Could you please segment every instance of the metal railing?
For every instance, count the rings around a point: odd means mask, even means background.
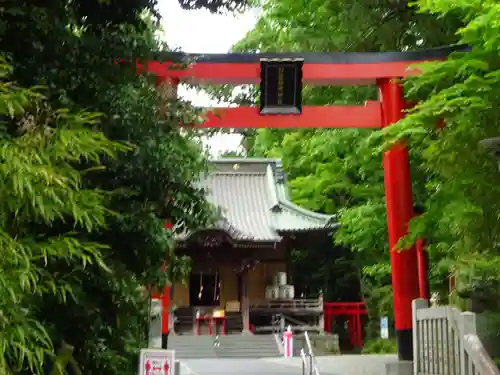
[[[278,348],[281,355],[285,354],[284,353],[284,344],[282,340],[282,336],[285,329],[281,327],[282,323],[281,322],[281,316],[280,314],[276,314],[272,316],[271,327],[272,325],[273,329],[272,332]]]
[[[312,325],[287,315],[281,313],[277,313],[272,315],[271,321],[271,325],[267,326],[260,326],[255,328],[255,332],[270,332],[276,334],[282,335],[285,331],[286,327],[290,326],[294,332],[300,331],[299,332],[309,331],[320,332],[321,330],[319,325]]]
[[[309,335],[307,330],[304,331],[304,336],[307,348],[307,351],[302,347],[300,353],[302,364],[302,375],[320,375],[315,355],[314,354],[313,349]],[[286,316],[283,314],[275,314],[272,318],[272,323],[274,335],[281,354],[285,353],[284,352],[284,344],[282,340],[283,334],[285,331],[285,319],[286,319],[299,324],[303,323],[296,319]]]
[[[422,299],[413,300],[413,325],[414,375],[423,375],[427,374],[444,375],[452,374],[463,375],[500,375],[500,372],[486,351],[477,335],[476,324],[476,315],[471,312],[462,312],[452,306],[429,307],[428,302]]]
[[[320,373],[317,364],[316,358],[313,352],[312,346],[309,337],[307,330],[304,332],[307,348],[307,352],[302,348],[300,352],[302,363],[302,375],[307,375],[305,374],[314,375],[320,375]]]
[[[249,307],[251,311],[287,310],[302,310],[323,311],[323,304],[322,300],[318,299],[294,299],[292,300],[276,300],[256,301],[251,303]]]

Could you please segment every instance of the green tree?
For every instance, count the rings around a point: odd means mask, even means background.
[[[340,214],[342,227],[334,236],[337,244],[351,248],[354,261],[361,275],[363,293],[372,314],[392,314],[392,290],[390,286],[390,273],[382,170],[379,155],[374,155],[364,144],[371,133],[365,130],[303,130],[289,131],[264,129],[256,132],[256,136],[246,137],[243,143],[250,155],[281,157],[289,176],[293,199],[299,204],[317,211]],[[234,46],[234,51],[290,51],[294,52],[363,51],[387,51],[426,48],[455,43],[458,39],[454,31],[464,23],[461,18],[452,13],[439,18],[429,12],[420,12],[406,2],[377,1],[363,1],[348,3],[340,1],[326,2],[322,0],[306,1],[267,0],[260,3],[263,10],[256,27]],[[376,87],[304,87],[303,98],[305,104],[323,105],[342,104],[360,104],[366,100],[376,98]],[[414,190],[417,203],[423,203],[427,199],[426,182],[426,172],[417,167],[421,162],[420,149],[414,149],[412,144],[412,156]],[[435,279],[442,285],[446,272],[442,268]],[[328,272],[336,272],[332,270],[320,270],[324,278]],[[313,259],[317,258],[312,249],[307,252]]]
[[[445,0],[433,1],[420,0],[414,7],[400,1],[401,7],[382,1],[374,5],[363,1],[346,4],[341,2],[269,0],[263,3],[263,13],[257,25],[234,49],[244,51],[381,51],[425,48],[458,42],[470,45],[472,49],[469,53],[455,55],[446,61],[423,65],[424,74],[410,79],[406,86],[409,97],[417,101],[418,105],[406,119],[386,130],[371,133],[355,130],[301,131],[261,130],[243,144],[251,146],[249,154],[281,156],[290,175],[293,197],[299,203],[324,212],[341,212],[342,226],[335,239],[358,254],[356,261],[362,271],[364,288],[372,313],[387,313],[392,310],[391,305],[385,211],[382,185],[381,152],[393,142],[403,140],[410,144],[413,186],[416,203],[425,206],[425,215],[412,221],[410,236],[400,244],[403,248],[419,236],[428,239],[431,259],[431,281],[433,289],[446,298],[448,294],[448,275],[452,272],[458,276],[458,294],[477,302],[473,307],[497,310],[498,274],[498,173],[496,161],[478,144],[480,140],[498,135],[498,110],[495,104],[498,93],[498,45],[495,21],[499,11],[495,1],[450,2]],[[304,90],[304,102],[311,104],[360,103],[363,99],[374,99],[374,88],[308,88]],[[439,118],[445,119],[445,126],[442,130],[436,126]],[[368,25],[367,29],[361,28],[357,25]]]
[[[189,260],[175,255],[173,244],[173,232],[205,225],[212,213],[203,191],[194,183],[206,165],[201,145],[193,135],[179,129],[181,121],[191,122],[199,116],[188,104],[173,99],[165,102],[155,88],[154,79],[147,75],[137,76],[135,64],[113,64],[116,59],[148,58],[166,48],[157,38],[158,19],[145,10],[145,3],[89,2],[67,2],[46,0],[34,3],[14,1],[3,8],[0,45],[15,67],[14,79],[24,85],[43,84],[49,104],[55,107],[64,106],[78,112],[84,108],[102,114],[100,121],[91,125],[110,139],[127,143],[132,147],[113,158],[103,158],[102,163],[105,168],[84,176],[83,184],[90,191],[108,190],[112,192],[106,199],[106,209],[114,213],[105,227],[93,230],[88,234],[77,234],[76,238],[96,241],[109,247],[103,257],[109,272],[94,265],[80,266],[78,260],[53,262],[46,266],[46,272],[68,282],[72,289],[72,298],[64,299],[46,296],[37,300],[33,311],[56,343],[65,342],[74,347],[74,356],[83,373],[116,374],[136,374],[138,350],[146,345],[148,298],[142,287],[153,284],[160,287],[167,282],[182,278],[189,269]],[[72,222],[62,222],[46,230],[54,237],[73,229]],[[83,173],[88,167],[85,159],[72,163]],[[174,225],[173,231],[164,229],[165,219]],[[162,265],[168,259],[168,272],[162,272]],[[17,35],[8,39],[6,35]]]
[[[495,31],[494,19],[500,14],[496,2],[490,1],[455,4],[447,1],[428,2],[420,1],[420,10],[443,17],[451,13],[460,16],[466,26],[456,31],[461,38],[460,42],[471,46],[471,52],[456,54],[444,62],[423,65],[424,74],[407,82],[408,94],[419,102],[410,114],[396,126],[373,135],[371,144],[390,143],[399,139],[408,139],[413,147],[422,155],[418,168],[428,177],[426,183],[426,214],[412,222],[410,242],[417,236],[423,236],[431,240],[429,248],[432,253],[442,255],[440,261],[433,266],[435,270],[444,269],[454,272],[458,278],[459,293],[464,297],[472,297],[481,304],[475,308],[497,309],[499,249],[498,244],[498,219],[499,175],[497,161],[478,143],[485,138],[496,137],[498,133],[499,110],[495,104],[499,86],[498,53],[497,47],[499,38]],[[446,122],[443,129],[436,129],[436,121],[441,118]]]
[[[92,129],[98,118],[95,114],[84,112],[72,113],[65,109],[52,109],[42,95],[35,89],[26,89],[8,81],[12,68],[0,59],[0,115],[3,119],[0,131],[0,172],[2,183],[0,187],[0,242],[1,246],[0,277],[0,328],[2,332],[0,336],[0,370],[1,374],[43,373],[42,367],[47,356],[53,355],[53,346],[49,331],[38,317],[38,302],[46,298],[67,301],[75,292],[70,278],[47,271],[53,264],[60,263],[72,264],[76,269],[95,267],[104,273],[109,271],[103,262],[108,248],[87,238],[88,233],[105,228],[105,220],[110,211],[105,207],[106,192],[83,187],[83,174],[73,165],[86,159],[86,173],[93,174],[92,170],[100,166],[102,156],[113,157],[114,152],[124,147],[106,139],[102,133]],[[64,221],[70,229],[52,234],[51,231]]]
[[[225,151],[219,156],[222,158],[232,158],[243,157],[245,156],[243,152],[237,151]]]

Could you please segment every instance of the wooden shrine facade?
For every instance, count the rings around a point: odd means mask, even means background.
[[[178,236],[177,255],[189,255],[193,264],[189,282],[172,285],[170,304],[177,322],[175,329],[177,333],[199,331],[201,326],[206,326],[209,319],[204,316],[215,317],[211,323],[218,319],[231,330],[250,330],[260,323],[251,317],[252,308],[256,315],[271,315],[279,307],[279,312],[310,313],[322,314],[322,306],[319,301],[315,304],[296,303],[291,295],[277,305],[270,302],[281,300],[266,295],[277,274],[287,272],[289,284],[293,284],[287,269],[288,254],[292,247],[303,246],[299,241],[313,241],[331,235],[338,225],[335,216],[315,213],[297,206],[290,201],[285,176],[280,161],[271,159],[232,158],[211,161],[211,171],[201,182],[207,193],[208,200],[220,210],[220,217],[215,226]]]

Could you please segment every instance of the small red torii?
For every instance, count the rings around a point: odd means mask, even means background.
[[[428,61],[444,60],[453,52],[468,51],[467,47],[457,46],[410,52],[360,53],[323,53],[207,54],[197,54],[169,53],[159,54],[154,61],[136,63],[138,73],[150,73],[156,76],[158,84],[165,82],[175,85],[180,83],[201,84],[262,84],[262,61],[285,61],[300,60],[300,84],[349,86],[378,85],[378,101],[368,101],[363,105],[325,106],[298,106],[299,112],[295,114],[282,114],[262,115],[262,107],[215,108],[208,112],[205,122],[198,126],[208,128],[365,128],[380,129],[402,120],[407,105],[400,79],[419,73],[417,64]],[[411,186],[408,150],[405,144],[396,144],[383,155],[384,177],[394,305],[395,324],[399,359],[412,361],[412,301],[425,293],[419,289],[425,284],[426,273],[418,270],[420,252],[413,247],[405,251],[394,251],[399,240],[407,234],[409,221],[415,216]],[[168,310],[170,303],[170,288],[166,287],[162,296],[163,314],[162,334],[168,335]]]

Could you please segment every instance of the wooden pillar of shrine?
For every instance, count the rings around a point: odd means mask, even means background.
[[[240,274],[240,278],[241,282],[240,284],[241,290],[240,294],[241,296],[240,306],[242,318],[243,328],[243,333],[250,333],[250,314],[249,309],[248,284],[248,268],[245,267]]]

